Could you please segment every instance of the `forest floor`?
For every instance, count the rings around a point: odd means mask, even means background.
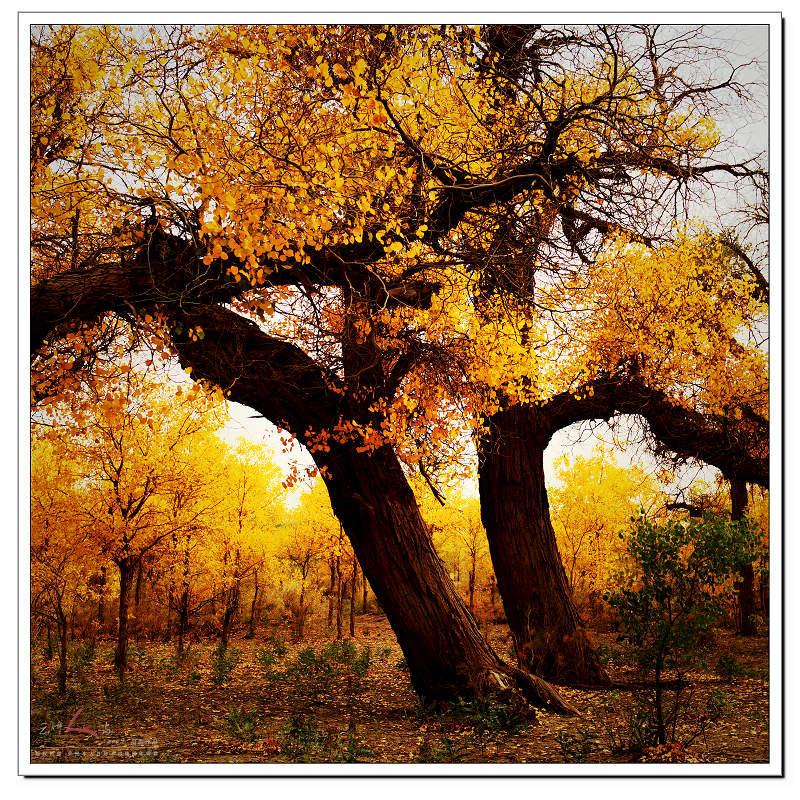
[[[647,725],[648,689],[589,690],[562,688],[563,695],[580,711],[581,717],[565,717],[541,711],[524,714],[497,703],[480,703],[436,711],[426,709],[413,692],[401,651],[383,615],[358,615],[354,645],[331,649],[332,630],[312,631],[299,643],[284,642],[281,633],[258,631],[253,639],[234,638],[224,660],[214,662],[216,641],[191,642],[187,656],[178,660],[175,645],[144,641],[130,647],[130,669],[123,685],[112,668],[113,641],[99,639],[94,649],[77,641],[71,644],[69,690],[63,699],[56,694],[56,659],[45,660],[42,642],[35,642],[32,655],[31,718],[31,759],[32,763],[238,763],[257,762],[500,763],[679,761],[706,763],[755,763],[769,761],[768,637],[743,637],[717,630],[704,650],[705,664],[689,672],[678,702],[685,712],[675,738],[689,745],[642,751],[636,744]],[[621,683],[640,680],[614,633],[589,631],[612,678]],[[498,653],[509,659],[510,636],[507,625],[488,623],[484,630]]]

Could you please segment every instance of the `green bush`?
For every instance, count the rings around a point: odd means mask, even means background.
[[[706,709],[709,717],[713,722],[722,717],[728,710],[730,705],[730,701],[726,692],[720,689],[714,688],[710,694],[706,702]]]
[[[524,729],[528,723],[525,717],[516,709],[499,701],[495,698],[490,697],[485,699],[464,700],[460,699],[453,704],[452,711],[459,718],[468,722],[473,728],[476,734],[480,737],[487,733],[501,733],[515,734]]]
[[[88,669],[94,663],[96,656],[96,651],[94,642],[82,642],[72,648],[68,656],[68,662],[71,668],[77,672],[81,673]]]
[[[685,685],[681,678],[683,671],[698,661],[700,644],[712,624],[722,615],[726,602],[734,595],[733,579],[741,564],[754,561],[757,556],[758,533],[755,525],[747,520],[732,522],[728,518],[707,514],[703,518],[654,524],[643,516],[636,520],[627,538],[628,573],[622,577],[620,590],[605,595],[616,616],[622,639],[629,643],[641,669],[654,677],[654,690],[641,713],[637,728],[644,747],[675,741],[681,716],[688,710],[681,702],[681,692]],[[673,672],[677,677],[671,697],[665,683],[666,672]]]
[[[729,682],[733,679],[747,676],[747,671],[742,665],[738,663],[734,657],[728,654],[721,654],[715,666],[715,673]]]
[[[212,676],[212,682],[216,687],[228,681],[233,671],[239,662],[240,652],[237,648],[225,648],[221,642],[215,650],[212,656],[211,662]]]
[[[332,760],[337,762],[348,763],[357,763],[373,756],[373,751],[355,735],[354,730],[350,730],[337,738],[334,751],[332,754]]]
[[[239,707],[229,710],[223,718],[225,730],[233,737],[244,741],[254,741],[257,737],[256,731],[260,718],[256,711],[244,711],[241,705]]]
[[[579,763],[587,761],[596,750],[598,745],[598,733],[587,726],[574,731],[560,731],[555,735],[565,763]]]
[[[288,649],[284,638],[278,631],[274,631],[267,639],[267,643],[276,656],[280,658],[286,655]]]
[[[281,751],[289,760],[303,762],[323,760],[325,748],[326,734],[313,719],[306,715],[292,713],[289,717],[279,733],[279,742]]]
[[[369,648],[363,648],[360,653],[351,640],[330,642],[317,654],[312,647],[306,647],[299,652],[294,663],[287,668],[284,674],[287,680],[293,683],[298,693],[313,699],[330,694],[335,686],[339,686],[343,693],[351,699],[363,690],[363,680],[368,674],[371,662],[371,652]]]
[[[286,674],[275,669],[274,668],[279,656],[278,651],[272,647],[256,648],[255,654],[256,660],[261,667],[267,681],[272,683],[277,682],[285,678]]]
[[[465,761],[468,757],[469,747],[466,742],[458,742],[445,735],[437,739],[425,739],[419,751],[413,760],[416,763],[456,763]]]

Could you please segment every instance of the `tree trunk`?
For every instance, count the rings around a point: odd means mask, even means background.
[[[341,522],[378,602],[386,614],[405,656],[413,685],[418,694],[428,699],[447,700],[456,696],[521,689],[531,703],[564,713],[575,713],[573,709],[545,682],[503,662],[483,637],[455,588],[435,550],[411,489],[391,448],[384,446],[374,451],[359,453],[353,445],[333,445],[331,453],[318,457],[325,470],[323,474],[335,513]]]
[[[249,622],[247,638],[253,638],[255,634],[256,609],[259,592],[258,571],[256,570],[254,574],[254,590],[251,605]]]
[[[302,641],[304,634],[304,629],[306,616],[305,601],[305,582],[303,578],[300,584],[300,591],[298,597],[298,605],[295,623],[295,635],[298,642]]]
[[[143,567],[141,559],[136,567],[136,578],[134,598],[134,606],[138,615],[138,612],[141,598],[142,582],[142,575]]]
[[[576,713],[549,684],[503,662],[487,643],[447,575],[435,551],[411,489],[391,446],[361,447],[358,441],[330,442],[328,451],[316,447],[315,432],[334,429],[348,410],[336,376],[322,369],[305,353],[294,345],[267,336],[254,324],[221,307],[206,306],[180,314],[184,332],[189,325],[201,325],[206,335],[201,343],[176,332],[172,337],[183,366],[192,366],[192,378],[209,378],[226,389],[231,400],[249,405],[270,420],[293,432],[303,444],[310,446],[327,487],[334,512],[342,524],[371,587],[392,628],[405,655],[414,689],[429,699],[449,699],[457,695],[520,688],[532,703],[566,713]]]
[[[177,651],[179,656],[182,656],[184,651],[184,643],[188,625],[189,597],[189,589],[185,585],[180,600],[178,620],[178,640]]]
[[[105,623],[105,589],[107,581],[106,568],[107,567],[103,566],[100,569],[100,573],[101,577],[99,585],[99,593],[97,619],[100,629]]]
[[[333,614],[335,602],[336,572],[335,560],[332,555],[329,560],[330,580],[328,594],[328,603],[327,626],[328,629],[332,628],[333,624]]]
[[[739,573],[737,604],[738,608],[737,619],[737,631],[742,635],[756,635],[758,631],[755,621],[756,608],[755,585],[754,571],[752,563],[740,565]],[[745,511],[748,500],[746,482],[732,478],[730,484],[731,506],[731,521],[741,521],[745,516]]]
[[[471,614],[474,614],[474,598],[476,574],[476,569],[477,551],[473,550],[471,553],[470,569],[468,577],[468,607]]]
[[[57,691],[60,696],[66,695],[66,685],[68,668],[67,659],[67,641],[68,637],[67,622],[67,618],[61,605],[61,599],[59,598],[56,610],[57,624],[58,645],[59,664],[57,672]]]
[[[337,584],[336,603],[336,639],[341,641],[343,634],[343,597],[344,589],[342,580],[341,565],[341,558],[337,554],[336,561]]]
[[[368,585],[366,577],[363,573],[363,568],[362,570],[362,614],[366,614],[368,607]]]
[[[354,638],[355,634],[355,601],[356,593],[357,567],[357,560],[354,553],[352,564],[352,570],[350,586],[349,633],[350,638]]]
[[[123,679],[127,666],[128,622],[129,598],[133,569],[135,564],[130,558],[124,558],[117,562],[119,570],[120,582],[118,628],[117,642],[114,659],[114,665],[118,672],[120,679]]]
[[[232,586],[225,594],[225,606],[223,614],[221,637],[221,642],[223,649],[227,649],[230,634],[235,614],[238,609],[238,601],[239,597],[238,586]]]
[[[550,438],[536,408],[515,406],[495,414],[488,422],[488,430],[479,445],[479,484],[482,519],[487,535],[495,575],[521,667],[556,683],[568,685],[609,685],[610,680],[591,645],[572,600],[550,519],[543,463],[544,448]]]
[[[49,661],[53,658],[54,653],[52,640],[51,625],[49,621],[47,621],[46,626],[46,646],[44,656],[44,660]]]

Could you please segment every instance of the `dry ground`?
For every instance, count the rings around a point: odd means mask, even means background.
[[[31,753],[32,762],[238,762],[357,761],[389,763],[426,762],[627,762],[642,757],[623,748],[637,727],[631,716],[641,690],[592,691],[566,688],[562,692],[583,714],[578,720],[538,711],[523,721],[492,706],[460,713],[428,714],[413,692],[398,644],[382,614],[359,615],[355,643],[360,652],[370,647],[370,669],[362,682],[339,677],[315,696],[303,678],[268,681],[257,657],[277,634],[261,631],[251,640],[237,638],[231,645],[240,651],[240,659],[226,683],[214,686],[211,660],[216,641],[193,642],[188,658],[177,664],[174,645],[146,642],[132,649],[132,667],[125,686],[120,686],[111,664],[113,642],[99,640],[92,659],[77,660],[66,699],[55,696],[55,660],[44,661],[42,643],[35,643],[32,661]],[[744,638],[718,631],[706,652],[707,668],[689,673],[689,722],[682,733],[684,740],[692,734],[712,692],[722,710],[718,720],[707,725],[684,752],[648,755],[649,760],[673,759],[719,763],[755,763],[768,761],[768,638]],[[622,682],[636,677],[613,633],[592,633],[613,678]],[[277,659],[273,669],[280,670],[295,662],[300,649],[311,646],[318,653],[331,639],[331,631],[316,631],[297,644],[287,643],[287,654]],[[508,657],[510,638],[506,625],[488,624],[487,635],[499,653]],[[740,674],[724,679],[712,668],[725,653],[736,660]],[[68,726],[95,732],[65,731]]]

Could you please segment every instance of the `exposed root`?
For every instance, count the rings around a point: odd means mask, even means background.
[[[515,682],[526,698],[532,705],[545,710],[564,715],[580,715],[580,712],[564,699],[553,686],[542,679],[518,668],[511,667],[511,673]]]
[[[505,664],[501,664],[494,668],[487,669],[478,676],[473,676],[473,691],[476,696],[495,695],[510,703],[521,703],[523,696],[525,702],[537,708],[564,715],[580,715],[577,709],[565,700],[553,686],[541,678],[528,673],[516,667]]]

